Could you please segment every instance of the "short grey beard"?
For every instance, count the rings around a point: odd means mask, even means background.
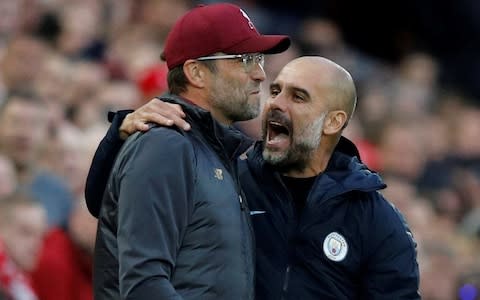
[[[212,91],[212,105],[223,113],[223,115],[233,122],[250,120],[255,118],[259,115],[260,111],[260,100],[256,103],[250,103],[247,95],[240,90],[240,87],[236,87],[236,90],[232,93],[231,88],[225,89],[222,84],[227,84],[221,79],[216,79],[218,80],[214,83],[214,87]],[[232,94],[234,95],[235,96],[240,94],[245,97],[241,102],[237,99],[232,98]]]
[[[264,160],[275,168],[278,172],[299,171],[303,171],[308,165],[315,151],[319,147],[321,140],[321,133],[323,129],[324,122],[327,112],[326,112],[314,122],[308,125],[302,132],[300,139],[305,135],[308,136],[298,143],[293,139],[290,149],[285,153],[281,153],[279,154],[270,152],[264,148],[262,155]],[[264,147],[266,142],[264,141]]]

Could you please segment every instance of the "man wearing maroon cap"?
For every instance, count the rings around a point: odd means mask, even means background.
[[[194,8],[177,21],[167,38],[162,58],[166,61],[169,71],[167,76],[170,94],[163,96],[161,100],[181,105],[192,128],[188,132],[178,129],[156,127],[143,134],[135,134],[128,138],[115,160],[103,198],[100,212],[94,263],[94,299],[254,299],[254,250],[249,212],[245,205],[238,179],[236,158],[252,143],[229,126],[234,122],[252,119],[260,113],[260,83],[265,80],[264,55],[282,52],[290,46],[290,39],[285,36],[268,36],[259,34],[244,11],[232,4],[214,4]]]

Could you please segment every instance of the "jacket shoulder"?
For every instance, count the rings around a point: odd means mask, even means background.
[[[375,191],[376,192],[361,193],[361,198],[364,222],[363,231],[369,234],[365,235],[365,241],[371,256],[378,250],[390,249],[394,251],[402,249],[409,251],[416,252],[416,244],[411,230],[403,213],[389,201],[379,192]]]
[[[129,170],[134,166],[150,170],[157,167],[166,168],[170,166],[178,167],[180,161],[188,159],[193,163],[195,162],[195,151],[191,139],[188,138],[186,134],[178,130],[162,127],[155,127],[144,133],[136,133],[128,138],[119,153],[113,170],[122,173]]]

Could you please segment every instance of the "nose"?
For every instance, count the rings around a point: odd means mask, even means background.
[[[250,73],[250,76],[253,80],[263,82],[266,78],[266,74],[262,65],[258,63],[256,63]]]
[[[283,91],[275,96],[270,96],[267,101],[266,106],[267,106],[272,110],[278,110],[286,113],[288,104],[283,93]]]

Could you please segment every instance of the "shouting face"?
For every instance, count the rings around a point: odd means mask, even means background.
[[[270,96],[266,104],[263,114],[263,157],[265,161],[273,166],[282,173],[295,172],[302,172],[307,169],[318,170],[318,165],[325,163],[325,155],[329,147],[333,148],[339,135],[344,127],[348,116],[352,112],[345,112],[345,107],[350,106],[352,111],[355,97],[353,91],[351,78],[345,70],[332,62],[318,57],[304,57],[294,60],[285,66],[270,86]],[[325,137],[329,138],[323,143]]]

